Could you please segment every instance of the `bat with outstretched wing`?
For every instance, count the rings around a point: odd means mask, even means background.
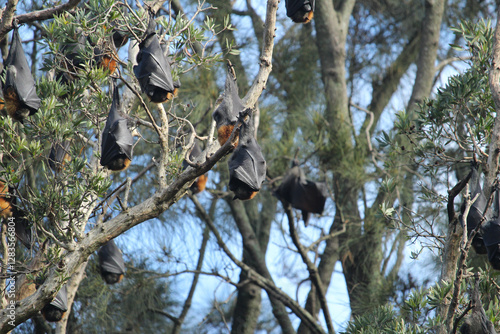
[[[288,172],[275,193],[279,198],[288,202],[296,209],[301,210],[305,226],[307,226],[310,218],[310,213],[322,214],[328,194],[326,183],[307,180],[303,171],[298,165],[298,163],[294,160],[292,167]]]
[[[162,103],[172,98],[176,94],[173,78],[172,80],[171,67],[169,61],[163,54],[159,39],[155,31],[155,21],[151,15],[149,24],[144,39],[139,45],[139,52],[137,56],[137,61],[138,65],[134,66],[133,70],[135,75],[139,82],[142,92],[147,95],[151,102],[158,103]]]
[[[293,22],[298,23],[309,23],[312,19],[314,15],[315,4],[315,0],[286,0],[285,3],[287,16],[291,18]]]
[[[112,284],[119,283],[123,277],[126,270],[122,252],[117,246],[113,240],[111,240],[101,247],[98,252],[99,263],[101,275],[107,284]]]
[[[248,108],[242,115],[248,110],[248,115],[243,117],[239,137],[239,143],[228,162],[230,176],[229,185],[229,189],[235,194],[234,199],[247,200],[252,199],[259,191],[266,175],[266,162],[264,158],[260,147],[254,137],[254,128],[251,117],[252,113]]]
[[[239,113],[244,110],[244,105],[238,94],[238,87],[234,70],[230,62],[228,62],[228,71],[226,76],[225,87],[221,102],[212,115],[214,120],[215,120],[218,134],[218,140],[221,146],[228,140],[237,121]],[[237,140],[234,145],[238,145]]]
[[[5,63],[5,82],[2,88],[4,97],[5,108],[9,116],[15,120],[22,122],[27,117],[32,115],[37,112],[41,104],[41,101],[36,92],[36,86],[22,46],[17,24],[14,25],[13,35],[7,59]]]
[[[113,94],[113,101],[102,136],[101,165],[113,171],[121,171],[126,169],[130,165],[133,155],[133,137],[127,125],[127,120],[122,116],[120,114],[122,108],[117,85],[115,83]]]

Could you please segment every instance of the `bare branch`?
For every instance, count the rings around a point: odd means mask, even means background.
[[[76,7],[81,0],[70,0],[65,4],[64,4],[41,10],[19,15],[14,17],[12,16],[17,4],[18,0],[10,0],[7,5],[7,7],[2,17],[2,21],[0,23],[0,41],[5,37],[7,33],[13,29],[13,21],[16,20],[20,23],[26,23],[34,21],[38,21],[50,19],[55,15],[68,11]]]

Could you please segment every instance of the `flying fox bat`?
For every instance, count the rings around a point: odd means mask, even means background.
[[[291,168],[288,172],[275,193],[279,198],[288,202],[295,208],[302,211],[302,216],[305,226],[307,226],[310,218],[310,213],[322,214],[328,194],[326,183],[320,182],[314,182],[306,179],[305,175],[302,169],[298,166],[298,162],[294,161]]]
[[[475,229],[478,224],[480,224],[483,218],[483,213],[487,204],[487,200],[482,190],[480,183],[480,179],[477,167],[476,165],[472,165],[472,173],[469,184],[470,184],[470,191],[471,199],[478,196],[475,202],[471,206],[467,218],[467,224],[468,236]],[[486,248],[484,244],[483,237],[481,230],[479,230],[476,234],[472,242],[472,246],[477,254],[486,254],[487,252]],[[461,214],[463,214],[465,207],[465,201],[461,207]],[[462,221],[461,216],[459,221]],[[485,220],[489,219],[487,217]]]
[[[113,171],[121,171],[126,169],[130,165],[132,158],[133,142],[133,138],[131,133],[127,126],[127,120],[120,115],[121,109],[122,109],[117,84],[114,85],[113,100],[112,104],[102,136],[101,165]]]
[[[68,84],[74,80],[75,80],[78,71],[83,68],[84,61],[82,58],[82,54],[85,50],[85,46],[87,39],[81,32],[77,39],[77,43],[68,43],[64,45],[61,49],[65,55],[64,61],[60,64],[64,67],[65,71],[58,71],[55,78],[63,84]]]
[[[261,149],[254,137],[254,128],[251,117],[252,113],[251,109],[245,109],[249,112],[242,112],[240,115],[242,123],[239,136],[239,143],[228,162],[230,176],[229,189],[234,192],[234,199],[248,200],[253,198],[259,191],[266,175],[266,162],[262,154]]]
[[[98,252],[100,271],[101,275],[107,284],[112,284],[119,283],[122,279],[125,272],[125,266],[122,253],[113,240],[111,240],[101,247]]]
[[[128,37],[119,30],[115,29],[113,29],[113,34],[112,36],[113,42],[116,48],[119,48],[125,45],[128,41]]]
[[[287,16],[291,18],[293,22],[298,23],[305,23],[303,24],[309,23],[312,19],[314,15],[315,0],[287,0],[285,1]]]
[[[197,178],[190,188],[193,194],[196,194],[201,192],[205,189],[208,178],[208,177],[205,173]],[[191,152],[189,155],[189,160],[193,162],[196,158],[202,154],[202,151],[197,141],[195,143]],[[184,169],[188,167],[188,165],[185,160],[183,163],[183,167]]]
[[[151,102],[158,103],[162,103],[172,98],[176,93],[176,88],[172,79],[171,68],[169,61],[164,55],[157,35],[155,31],[155,21],[151,15],[149,24],[145,34],[144,40],[139,45],[139,52],[137,55],[137,65],[133,67],[134,73],[140,84],[142,92],[147,95]]]
[[[16,121],[22,122],[27,117],[32,115],[37,112],[41,103],[41,99],[37,96],[35,83],[23,49],[21,40],[19,35],[17,23],[15,24],[10,48],[7,59],[4,65],[6,70],[5,83],[2,88],[5,102],[5,108],[9,116]]]
[[[493,325],[487,316],[484,310],[480,299],[479,288],[479,280],[480,279],[476,278],[475,286],[472,292],[471,297],[471,304],[473,305],[471,314],[466,317],[462,325],[459,330],[461,334],[497,334]]]
[[[53,301],[46,305],[41,311],[42,314],[47,321],[52,322],[57,322],[61,320],[65,312],[68,310],[67,291],[66,285],[63,285],[57,294]]]
[[[29,221],[27,219],[24,211],[20,209],[16,206],[14,206],[14,213],[13,213],[15,228],[15,234],[17,238],[26,248],[30,249],[33,241],[32,232]]]
[[[222,101],[212,115],[216,123],[218,134],[218,140],[221,146],[228,140],[237,121],[240,113],[245,108],[238,94],[238,89],[235,72],[230,62],[228,62],[228,71],[226,76],[225,87]],[[234,145],[238,145],[237,140]]]
[[[71,161],[70,150],[70,141],[66,140],[61,143],[55,142],[52,144],[51,149],[49,156],[49,167],[55,172],[59,172],[67,162]]]

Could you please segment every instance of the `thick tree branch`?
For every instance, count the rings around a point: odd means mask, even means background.
[[[489,83],[492,96],[495,104],[496,116],[493,129],[491,136],[489,148],[488,164],[485,183],[485,195],[488,196],[490,189],[497,175],[499,168],[500,144],[500,23],[498,19],[500,19],[500,8],[497,13],[497,22],[494,35],[493,55],[489,75]]]
[[[10,0],[5,11],[0,24],[0,41],[4,38],[9,31],[13,29],[13,21],[16,20],[20,23],[26,23],[34,21],[46,20],[51,18],[55,15],[68,11],[76,7],[81,0],[70,0],[64,4],[41,10],[19,15],[14,17],[12,15],[15,10],[18,0]],[[14,11],[11,10],[13,3]]]

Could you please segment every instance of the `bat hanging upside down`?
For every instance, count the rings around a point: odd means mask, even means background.
[[[41,99],[37,96],[35,83],[24,52],[18,30],[17,24],[15,24],[12,40],[8,56],[5,62],[5,82],[3,86],[3,92],[5,108],[9,116],[16,121],[22,122],[27,117],[37,112],[41,103]]]
[[[121,171],[127,169],[131,163],[133,152],[133,138],[131,133],[127,126],[127,121],[120,113],[122,107],[121,104],[117,85],[115,84],[113,95],[113,101],[102,136],[101,165],[113,171]]]
[[[219,144],[222,146],[229,138],[238,119],[240,112],[244,110],[244,105],[238,94],[238,89],[235,72],[230,62],[228,60],[228,71],[226,76],[225,87],[221,102],[212,115],[216,123]],[[235,138],[234,146],[238,146],[238,137]]]

